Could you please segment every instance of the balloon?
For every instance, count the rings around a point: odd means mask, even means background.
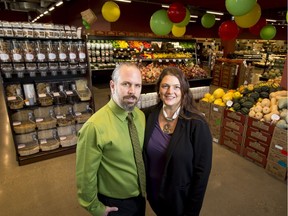
[[[150,27],[153,33],[157,35],[166,35],[171,31],[173,24],[168,17],[167,12],[167,11],[163,9],[157,10],[159,11],[154,12],[150,19]]]
[[[179,23],[173,23],[176,25],[180,27],[182,27],[188,25],[190,20],[190,11],[186,8],[185,7],[186,11],[186,15],[183,21]]]
[[[260,18],[261,16],[261,9],[258,3],[256,3],[252,10],[246,14],[241,16],[235,16],[235,21],[238,26],[244,28],[248,28],[256,24]]]
[[[183,4],[176,2],[177,3],[172,3],[169,7],[167,13],[170,20],[174,23],[178,23],[183,21],[186,15],[186,9],[183,5]]]
[[[267,25],[263,27],[260,32],[260,36],[261,38],[266,40],[270,40],[274,38],[276,34],[276,30],[275,26],[271,25]]]
[[[203,15],[201,19],[201,23],[203,27],[207,28],[211,28],[215,23],[215,15],[206,13],[206,14]]]
[[[261,30],[267,23],[265,18],[261,17],[255,25],[249,28],[249,31],[253,34],[258,36],[259,35]]]
[[[239,31],[238,27],[234,21],[232,21],[228,20],[230,21],[225,21],[219,26],[218,33],[219,37],[223,40],[230,40],[235,39],[238,35]]]
[[[120,9],[118,5],[114,2],[110,1],[106,1],[102,7],[102,10],[101,10],[103,18],[107,21],[110,22],[114,22],[118,20],[120,16]]]
[[[226,0],[225,3],[226,8],[228,12],[232,15],[237,16],[241,16],[248,13],[248,12],[252,10],[255,5],[257,1],[258,0]]]
[[[172,34],[176,37],[181,37],[185,34],[186,30],[186,26],[182,27],[176,26],[178,25],[173,25],[172,30]]]

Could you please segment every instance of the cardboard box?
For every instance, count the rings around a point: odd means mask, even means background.
[[[280,149],[281,150],[285,150],[287,153],[287,130],[276,127],[275,126],[271,142],[271,145],[273,142],[273,147],[276,148]]]
[[[265,122],[260,121],[257,119],[250,117],[248,117],[248,127],[253,127],[265,132],[270,133],[268,134],[273,134],[273,133],[275,126],[275,125]]]
[[[270,144],[272,137],[269,133],[264,132],[256,128],[250,127],[248,126],[247,128],[246,137],[250,137],[255,139],[261,141],[267,145],[270,146]]]
[[[238,142],[238,144],[242,145],[243,141],[243,137],[241,132],[240,134],[238,131],[230,129],[231,128],[223,127],[222,130],[222,136],[232,139],[237,142]]]
[[[284,167],[280,165],[279,164],[272,161],[268,161],[265,169],[267,173],[271,174],[271,175],[280,180],[285,181],[287,178],[287,168]]]
[[[243,156],[247,159],[260,166],[264,168],[265,168],[267,161],[266,155],[262,154],[259,152],[258,152],[251,148],[247,147],[245,148],[244,148],[243,152]]]
[[[220,120],[222,123],[223,115],[225,108],[224,106],[220,106],[215,104],[211,104],[210,109],[210,119],[215,120]]]
[[[234,121],[228,118],[224,118],[223,121],[223,127],[229,128],[233,130],[238,133],[244,134],[246,127],[242,124],[240,122]]]
[[[258,140],[254,139],[250,137],[246,137],[245,142],[245,146],[248,147],[249,147],[267,156],[269,151],[269,145]]]
[[[228,118],[232,120],[236,121],[244,125],[245,123],[246,125],[247,116],[242,114],[243,113],[238,112],[234,112],[227,109],[225,109],[224,112],[224,118]]]
[[[240,144],[236,141],[230,138],[225,136],[221,136],[220,144],[224,146],[228,149],[234,152],[234,153],[238,153],[238,154],[242,155],[243,151],[243,145]]]
[[[210,103],[200,100],[198,104],[198,107],[199,111],[200,111],[204,114],[207,121],[209,121],[210,115],[210,109],[211,103]]]
[[[267,161],[273,161],[274,163],[278,163],[279,165],[287,168],[287,155],[282,154],[277,151],[273,149],[270,149],[269,152],[267,159]]]

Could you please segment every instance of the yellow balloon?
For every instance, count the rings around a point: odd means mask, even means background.
[[[102,10],[101,10],[103,18],[107,21],[110,22],[114,22],[118,20],[120,16],[120,9],[118,5],[114,2],[110,1],[108,1],[102,6]]]
[[[172,34],[176,37],[181,37],[185,34],[186,30],[186,26],[180,27],[174,24],[173,25],[172,30]]]
[[[257,2],[254,7],[251,11],[244,15],[240,16],[235,16],[235,21],[238,26],[242,28],[249,28],[253,26],[257,23],[261,16],[261,8],[259,4]]]

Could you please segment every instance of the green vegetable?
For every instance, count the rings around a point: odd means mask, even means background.
[[[237,111],[241,109],[241,107],[240,103],[237,103],[237,102],[233,104],[233,108],[236,112]]]
[[[287,109],[288,107],[287,108],[288,98],[286,97],[280,97],[278,100],[278,105],[279,109]]]
[[[242,103],[242,107],[244,107],[250,109],[252,106],[253,108],[254,103],[250,101],[244,101],[246,102]]]
[[[276,124],[276,127],[284,129],[288,129],[288,125],[284,119],[279,120]]]
[[[269,93],[264,91],[263,91],[261,92],[260,92],[259,96],[260,94],[260,98],[269,98]]]
[[[240,111],[243,115],[248,115],[250,110],[248,109],[250,108],[242,107]]]

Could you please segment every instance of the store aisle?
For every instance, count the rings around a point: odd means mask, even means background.
[[[19,167],[17,163],[5,106],[2,93],[2,87],[0,84],[0,117],[1,121],[0,128],[0,136],[2,140],[0,146],[0,216],[82,216],[89,215],[86,211],[79,206],[76,198],[75,177],[75,154],[63,156]],[[287,185],[265,173],[264,169],[214,143],[213,167],[201,216],[287,216]],[[101,99],[96,89],[94,89],[96,103]],[[107,94],[101,89],[100,94],[106,99]],[[154,216],[148,206],[147,216]]]

